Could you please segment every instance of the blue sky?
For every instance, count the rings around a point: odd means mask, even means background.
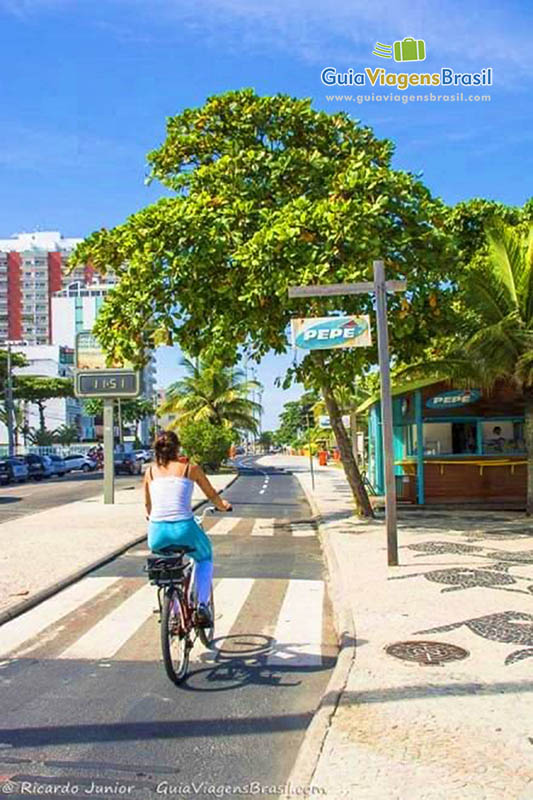
[[[316,108],[344,109],[396,143],[395,167],[421,172],[431,191],[449,203],[479,195],[519,205],[532,195],[533,127],[532,123],[533,53],[531,42],[533,3],[509,0],[505,3],[414,0],[398,2],[343,0],[328,4],[310,0],[196,0],[192,3],[177,0],[0,0],[0,65],[2,80],[0,175],[3,197],[0,236],[38,227],[62,230],[65,235],[82,236],[101,226],[110,227],[164,193],[160,186],[145,187],[145,154],[164,138],[165,118],[189,106],[202,104],[207,95],[250,85],[262,94],[279,92],[312,97]],[[320,82],[320,70],[327,65],[341,70],[383,66],[392,71],[406,68],[370,55],[376,40],[387,44],[407,36],[425,39],[427,51],[425,64],[410,66],[408,71],[436,71],[447,65],[457,71],[476,71],[491,65],[495,74],[490,103],[433,103],[409,104],[326,102],[326,94],[356,93],[355,89],[326,89]],[[271,428],[282,404],[291,394],[273,393],[273,381],[293,358],[291,353],[285,358],[266,358],[258,371],[270,396],[264,422]],[[176,354],[165,347],[159,357],[159,383],[164,386],[177,377]]]

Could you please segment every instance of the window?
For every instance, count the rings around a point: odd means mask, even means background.
[[[484,421],[482,425],[483,453],[496,455],[502,453],[515,453],[525,452],[524,427],[524,421],[501,420]]]
[[[471,455],[477,452],[476,422],[430,422],[423,425],[423,451],[425,456],[457,455]],[[407,454],[412,455],[416,454],[417,442],[416,425],[411,425],[407,432]]]

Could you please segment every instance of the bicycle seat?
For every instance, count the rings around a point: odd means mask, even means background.
[[[190,552],[191,552],[196,548],[184,545],[182,546],[172,545],[160,548],[156,551],[152,551],[154,556],[172,556],[185,555]]]

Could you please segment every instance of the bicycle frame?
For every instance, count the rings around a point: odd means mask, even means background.
[[[193,575],[193,563],[190,561],[182,579],[178,581],[171,580],[167,583],[157,584],[158,588],[157,592],[159,611],[160,617],[162,613],[162,593],[164,592],[173,598],[173,603],[179,603],[181,611],[181,615],[184,625],[186,634],[189,634],[194,628],[193,621],[194,609],[191,600],[191,586]],[[179,610],[174,606],[176,612]]]

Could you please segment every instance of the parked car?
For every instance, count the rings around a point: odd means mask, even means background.
[[[123,472],[127,474],[133,475],[135,474],[140,475],[142,471],[142,462],[136,458],[135,452],[125,452],[115,451],[114,455],[115,471],[116,474]]]
[[[43,456],[33,453],[24,456],[24,461],[27,466],[29,477],[35,480],[42,480],[42,479],[53,475],[53,471],[51,458],[48,456]]]
[[[143,464],[148,462],[152,460],[153,456],[151,450],[147,448],[141,448],[143,449],[134,450],[133,452],[137,460]]]
[[[64,457],[64,462],[66,466],[66,471],[68,472],[77,470],[81,470],[86,473],[96,470],[98,465],[96,461],[87,455],[79,454],[72,454]]]
[[[58,475],[60,477],[64,476],[67,471],[67,466],[64,458],[55,454],[49,456],[51,463],[51,467],[54,475]]]
[[[8,468],[9,481],[23,482],[27,480],[29,476],[29,472],[27,464],[21,459],[13,456],[6,459],[6,463]]]
[[[0,459],[0,484],[4,485],[9,483],[10,478],[9,477],[9,472],[8,465],[6,459]]]

